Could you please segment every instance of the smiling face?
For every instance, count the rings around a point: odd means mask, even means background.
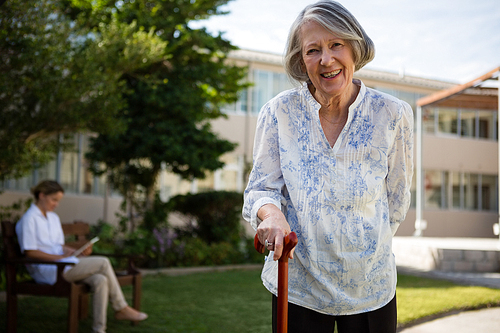
[[[47,212],[54,211],[57,207],[59,203],[63,196],[63,192],[55,192],[57,193],[48,194],[40,193],[37,201],[36,204],[45,215],[46,213]]]
[[[327,99],[351,95],[353,85],[352,81],[355,69],[353,54],[350,44],[330,32],[314,21],[311,21],[304,24],[301,30],[302,44],[302,52],[303,70],[307,72],[308,76],[316,90],[314,94],[316,98]]]

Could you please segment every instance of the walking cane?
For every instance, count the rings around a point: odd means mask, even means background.
[[[278,295],[277,318],[277,333],[288,333],[288,256],[292,249],[297,245],[298,241],[297,235],[292,231],[289,235],[284,238],[283,251],[281,257],[278,262]],[[254,247],[259,253],[263,254],[265,250],[265,246],[260,243],[257,234],[254,239]]]

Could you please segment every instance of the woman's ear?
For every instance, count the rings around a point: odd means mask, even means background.
[[[307,70],[304,62],[302,58],[300,60],[300,66],[303,73],[307,74]]]

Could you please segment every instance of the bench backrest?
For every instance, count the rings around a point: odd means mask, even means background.
[[[17,236],[15,230],[15,224],[8,221],[2,221],[1,223],[2,233],[4,248],[6,259],[13,259],[18,258],[22,256],[20,250],[17,240]]]
[[[76,221],[72,223],[62,223],[62,228],[65,236],[69,237],[70,241],[67,244],[74,247],[79,247],[85,244],[88,240],[88,235],[90,231],[90,228],[88,223],[81,221]],[[9,221],[2,221],[1,223],[2,235],[6,259],[13,259],[22,257],[19,246],[15,229],[15,224]]]
[[[88,223],[81,221],[76,221],[72,223],[61,223],[64,234],[67,239],[66,244],[73,247],[77,248],[85,244],[88,240],[88,235],[90,231],[90,227]]]

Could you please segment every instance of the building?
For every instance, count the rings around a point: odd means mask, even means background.
[[[417,235],[424,234],[439,236],[458,236],[481,237],[493,236],[495,227],[498,236],[498,150],[498,133],[499,87],[494,81],[498,81],[500,67],[495,69],[467,83],[443,90],[417,100],[416,121],[416,204],[415,230]]]
[[[492,227],[498,218],[498,151],[497,110],[477,108],[464,109],[459,105],[451,107],[423,107],[423,146],[422,173],[426,188],[422,196],[420,221],[426,220],[428,228],[422,234],[431,236],[494,237]],[[188,182],[166,172],[161,173],[158,185],[162,198],[166,200],[173,195],[210,189],[243,191],[246,184],[246,176],[251,166],[254,133],[258,112],[265,102],[280,92],[293,86],[286,76],[280,55],[244,50],[237,50],[230,54],[230,60],[236,64],[248,67],[248,79],[254,85],[242,92],[238,102],[223,108],[228,118],[212,121],[213,130],[223,137],[238,143],[237,149],[223,157],[226,164],[224,168],[208,175],[206,179]],[[88,139],[88,134],[75,134],[75,152],[59,154],[54,162],[26,178],[4,182],[3,186],[4,194],[0,195],[0,205],[6,204],[29,195],[29,188],[39,180],[46,178],[58,179],[67,190],[64,203],[57,209],[63,221],[81,219],[93,222],[102,219],[112,222],[122,199],[106,187],[105,179],[93,177],[87,170],[84,155]],[[365,85],[391,94],[408,102],[416,112],[417,102],[426,96],[455,87],[453,83],[367,69],[362,69],[355,74]],[[415,234],[416,208],[417,200],[414,194],[411,210],[397,235],[406,236]],[[412,192],[416,194],[416,176]]]

